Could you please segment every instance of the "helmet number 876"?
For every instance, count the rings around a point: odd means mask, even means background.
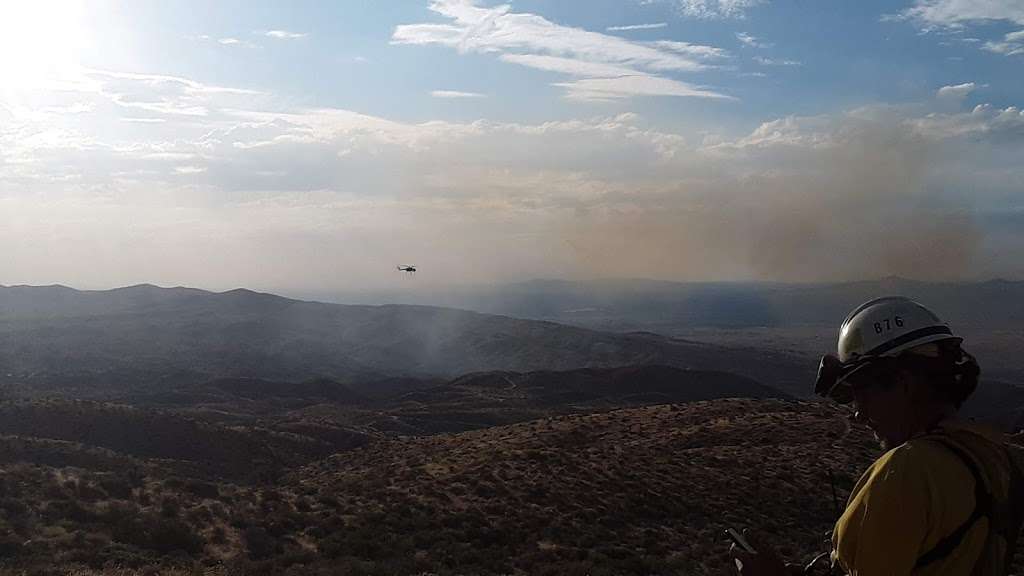
[[[878,335],[885,331],[889,331],[893,329],[893,324],[897,327],[904,327],[904,322],[901,316],[896,316],[891,319],[887,318],[873,324],[874,330]]]

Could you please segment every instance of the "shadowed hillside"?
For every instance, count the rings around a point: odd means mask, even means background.
[[[243,481],[265,480],[276,476],[286,467],[297,465],[362,443],[362,437],[354,433],[333,442],[311,435],[288,434],[261,428],[230,428],[160,411],[82,401],[50,401],[0,403],[0,435],[25,439],[37,444],[15,443],[10,450],[27,450],[33,447],[38,453],[66,445],[71,449],[58,452],[103,457],[98,461],[159,461],[164,467],[185,473]],[[81,466],[69,455],[68,465]],[[9,452],[4,458],[13,458]]]
[[[720,400],[682,405],[668,405],[542,420],[450,436],[435,436],[377,443],[344,456],[336,456],[291,477],[299,490],[314,490],[320,502],[336,500],[338,514],[345,518],[345,531],[323,535],[317,546],[326,556],[357,556],[408,571],[429,569],[455,573],[634,574],[664,573],[719,574],[728,566],[721,531],[728,526],[760,528],[790,554],[806,555],[818,550],[835,513],[826,470],[835,470],[842,498],[860,468],[874,455],[874,443],[863,430],[850,430],[843,414],[829,407],[773,401]]]
[[[488,372],[471,374],[457,378],[443,385],[410,392],[378,404],[360,414],[349,410],[347,424],[368,431],[418,435],[470,430],[565,414],[598,412],[623,407],[735,397],[760,398],[786,398],[786,394],[744,377],[722,372],[686,370],[669,366],[647,365],[615,368],[588,368],[569,371],[507,372]]]
[[[556,324],[447,309],[416,306],[350,306],[305,302],[241,290],[216,294],[188,289],[141,286],[105,292],[82,292],[60,287],[0,287],[0,379],[11,390],[28,393],[43,390],[62,390],[77,396],[94,397],[112,390],[149,390],[219,378],[245,377],[298,382],[324,376],[343,382],[399,376],[455,376],[470,372],[494,370],[530,371],[656,363],[707,370],[727,370],[789,389],[804,385],[812,369],[782,354],[736,350],[648,334],[613,334]]]
[[[851,426],[845,411],[833,405],[781,400],[726,399],[553,417],[455,434],[374,439],[362,447],[315,461],[271,482],[233,484],[159,458],[133,456],[63,441],[0,436],[5,459],[0,463],[0,566],[34,573],[42,567],[83,568],[171,568],[227,575],[425,574],[722,574],[730,568],[722,531],[727,526],[758,529],[789,558],[805,558],[825,548],[825,536],[857,476],[879,452],[868,430]],[[201,452],[195,458],[222,458],[220,454]]]
[[[563,371],[512,372],[508,371],[471,373],[448,381],[433,379],[398,379],[357,381],[347,385],[324,379],[293,383],[247,378],[221,379],[159,391],[124,394],[118,402],[149,406],[220,424],[253,426],[330,440],[338,447],[352,444],[333,440],[363,434],[371,436],[418,435],[464,431],[558,415],[604,411],[623,407],[735,397],[762,398],[789,398],[785,393],[745,377],[723,372],[691,370],[661,365],[646,365],[609,368],[585,368]]]
[[[844,413],[828,406],[768,400],[715,400],[549,418],[458,434],[373,441],[368,445],[295,470],[274,485],[239,485],[165,469],[162,461],[49,442],[65,459],[28,465],[13,457],[0,468],[1,549],[7,567],[149,565],[189,567],[219,563],[226,574],[411,574],[427,572],[442,574],[646,574],[655,573],[718,574],[728,565],[721,530],[726,526],[757,527],[774,536],[786,552],[800,556],[817,550],[835,512],[825,470],[833,469],[841,498],[875,450],[867,432],[849,429]],[[39,440],[33,450],[46,450]]]

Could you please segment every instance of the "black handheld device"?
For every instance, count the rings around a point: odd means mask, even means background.
[[[746,552],[752,554],[757,554],[757,552],[743,536],[736,529],[729,527],[725,532],[736,545],[737,546]]]

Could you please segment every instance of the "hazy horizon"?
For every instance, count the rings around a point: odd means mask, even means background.
[[[144,283],[223,290],[239,287],[284,294],[430,289],[520,282],[538,278],[825,282],[898,276],[928,280],[1024,279],[1024,81],[1024,12],[1014,0],[910,0],[822,5],[761,0],[656,0],[588,3],[587,8],[549,1],[413,0],[391,3],[129,3],[44,0],[3,6],[0,29],[0,283],[106,288]],[[415,280],[395,269],[401,263],[420,266]]]

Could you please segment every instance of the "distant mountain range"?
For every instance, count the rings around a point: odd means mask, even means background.
[[[185,288],[165,288],[145,285],[106,291],[82,291],[61,287],[0,287],[0,383],[30,391],[77,388],[80,395],[108,389],[155,389],[218,378],[246,377],[299,382],[322,376],[348,383],[392,377],[453,377],[472,372],[503,370],[521,372],[646,364],[732,372],[787,390],[806,389],[815,367],[786,355],[693,342],[647,333],[611,333],[553,323],[434,307],[401,305],[361,306],[308,302],[244,290],[215,293]]]
[[[927,282],[897,277],[889,277],[877,280],[822,284],[795,284],[760,282],[673,282],[636,279],[585,281],[539,280],[501,285],[456,288],[441,290],[422,289],[369,293],[315,294],[318,299],[376,304],[386,302],[446,306],[518,317],[589,325],[624,326],[663,325],[728,328],[822,325],[836,329],[847,313],[861,303],[878,296],[899,295],[911,297],[932,308],[945,320],[955,326],[993,329],[1024,328],[1024,282],[997,279],[983,282]]]
[[[65,287],[0,287],[0,393],[35,397],[56,392],[72,397],[119,401],[154,394],[195,394],[182,388],[220,380],[219,390],[233,385],[237,393],[254,381],[277,382],[278,391],[257,388],[252,394],[279,393],[290,386],[292,398],[324,397],[331,402],[345,402],[349,393],[369,398],[421,388],[424,381],[444,382],[471,373],[503,372],[524,373],[651,365],[733,374],[798,397],[809,395],[818,353],[832,349],[836,323],[856,304],[876,294],[910,294],[939,311],[963,334],[983,364],[983,384],[969,408],[970,413],[1009,425],[1022,421],[1024,361],[1018,351],[1024,343],[1024,283],[998,281],[976,284],[930,284],[894,278],[876,282],[814,286],[772,285],[687,285],[648,282],[587,285],[545,281],[519,285],[527,301],[578,307],[566,310],[601,310],[617,319],[588,323],[621,331],[593,329],[574,311],[576,325],[420,305],[341,305],[298,300],[244,290],[215,293],[189,288],[162,288],[144,285],[105,291],[80,291]],[[758,317],[771,326],[750,326]],[[352,389],[331,388],[339,383]]]
[[[646,331],[686,340],[795,355],[805,363],[815,363],[821,354],[835,349],[839,324],[856,305],[883,295],[909,296],[934,310],[958,334],[966,337],[966,346],[981,362],[984,380],[1024,383],[1024,291],[1024,282],[999,279],[981,282],[926,282],[890,276],[879,280],[824,284],[744,283],[684,283],[644,280],[614,280],[581,282],[548,280],[437,291],[418,289],[382,294],[349,294],[332,296],[372,304],[377,297],[396,302],[453,306],[477,311],[560,323],[605,331],[622,332]],[[332,295],[321,293],[320,298],[331,299]]]

